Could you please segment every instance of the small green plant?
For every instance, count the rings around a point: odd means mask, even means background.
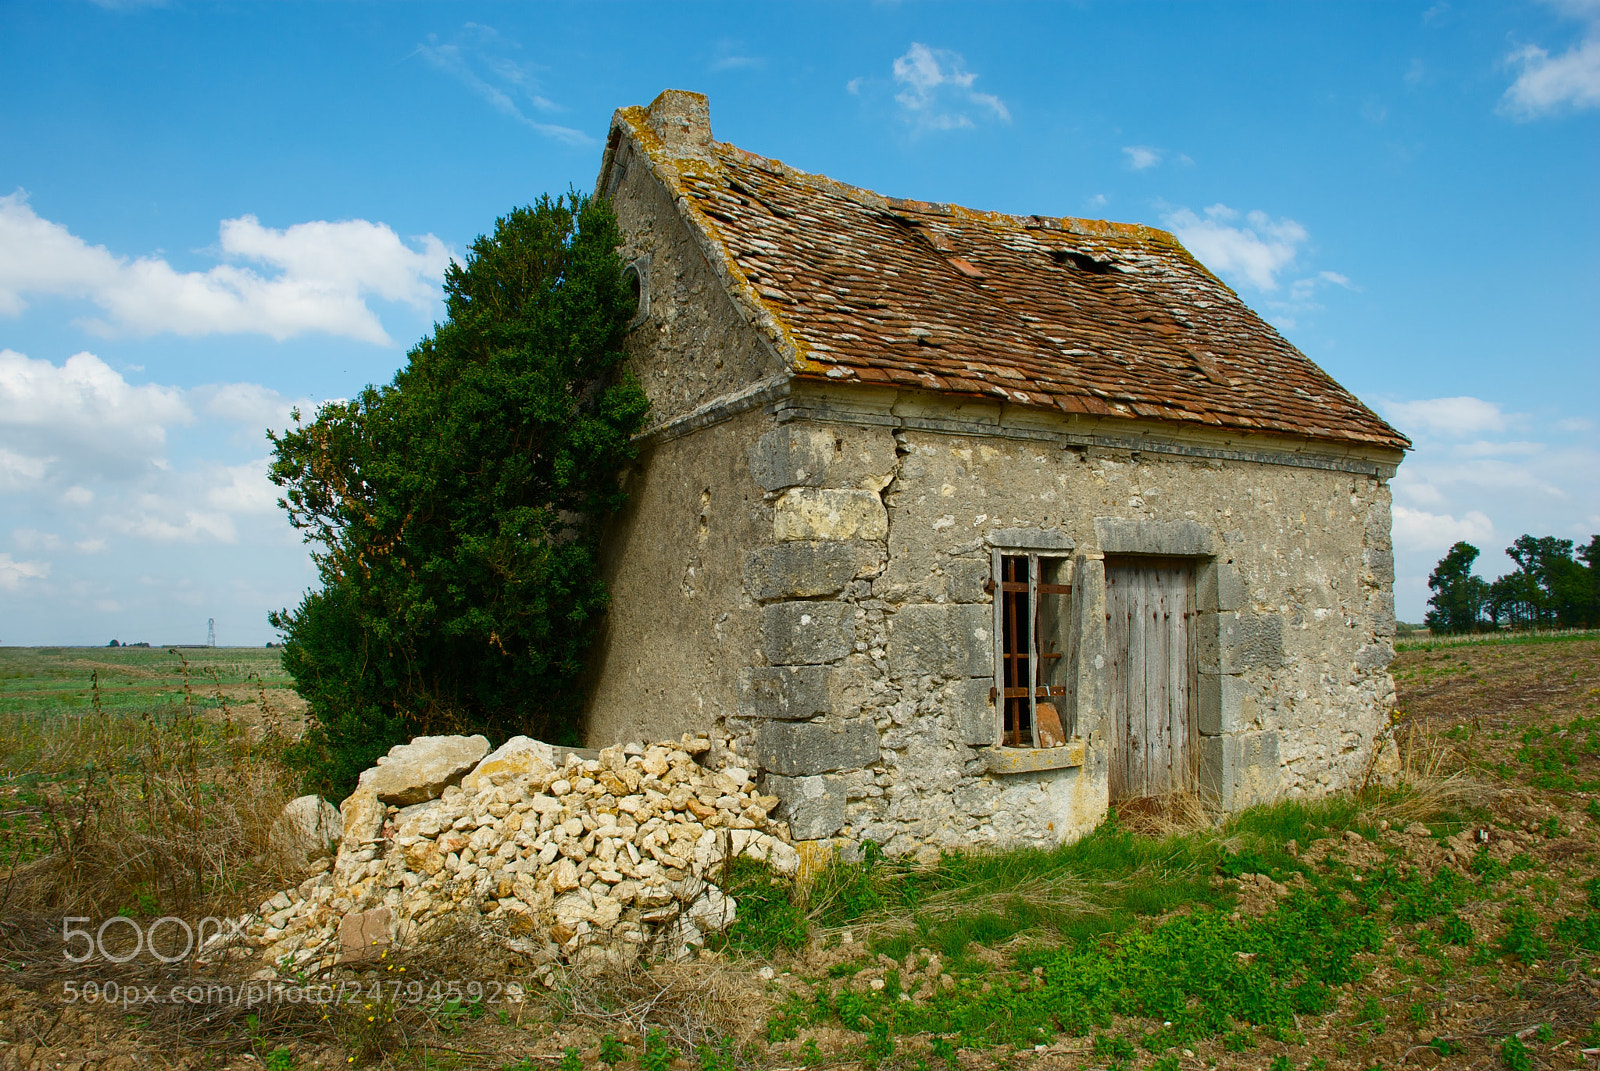
[[[1536,1029],[1534,1036],[1541,1044],[1549,1044],[1555,1040],[1555,1032],[1551,1024],[1547,1023],[1540,1023]]]
[[[637,1060],[642,1071],[668,1071],[672,1062],[680,1056],[679,1050],[670,1045],[666,1033],[653,1029],[647,1032],[644,1050]]]
[[[1502,1064],[1510,1071],[1533,1071],[1533,1057],[1526,1045],[1516,1036],[1508,1036],[1502,1042],[1499,1048],[1499,1056]]]
[[[1475,936],[1471,925],[1453,911],[1443,919],[1442,937],[1447,945],[1466,946],[1471,944]]]
[[[1279,1054],[1273,1058],[1269,1066],[1269,1071],[1296,1071],[1295,1067],[1293,1063],[1286,1054]]]
[[[1459,1046],[1447,1038],[1440,1036],[1436,1036],[1428,1042],[1428,1048],[1438,1055],[1446,1056],[1459,1053],[1461,1050]]]
[[[1563,835],[1558,817],[1552,815],[1546,818],[1542,826],[1542,833],[1548,838],[1557,838]]]
[[[1102,1035],[1098,1034],[1093,1038],[1092,1051],[1096,1057],[1129,1059],[1135,1055],[1133,1043],[1126,1037],[1119,1035]]]
[[[812,1037],[807,1039],[801,1047],[801,1054],[804,1065],[808,1068],[820,1067],[823,1061],[822,1055],[816,1039]],[[942,1055],[938,1047],[942,1044],[948,1048],[948,1043],[941,1038],[934,1038],[934,1049],[935,1055]],[[953,1059],[953,1049],[947,1059]]]
[[[1162,1056],[1149,1065],[1151,1071],[1179,1071],[1181,1065],[1178,1055],[1173,1052]]]
[[[715,1045],[702,1045],[698,1047],[697,1053],[700,1071],[734,1071],[736,1062],[732,1039],[724,1037]]]
[[[1354,1019],[1358,1023],[1368,1023],[1381,1024],[1386,1017],[1381,1004],[1375,996],[1370,995],[1365,998]]]
[[[1502,911],[1501,920],[1507,924],[1507,928],[1500,941],[1499,947],[1502,952],[1515,955],[1524,963],[1530,963],[1548,955],[1548,947],[1536,931],[1539,921],[1538,917],[1529,907],[1514,905]]]
[[[1227,1033],[1223,1039],[1223,1046],[1226,1051],[1235,1053],[1248,1051],[1256,1046],[1257,1042],[1254,1034],[1247,1030],[1237,1029]]]
[[[599,1046],[597,1058],[599,1062],[608,1066],[614,1066],[628,1058],[629,1053],[626,1047],[613,1035],[608,1033],[602,1037]]]
[[[291,1050],[284,1046],[279,1046],[268,1052],[263,1062],[263,1067],[268,1071],[294,1071],[297,1064],[296,1058]]]
[[[579,1048],[570,1046],[564,1049],[562,1057],[558,1065],[558,1071],[583,1071],[583,1063]]]
[[[948,1067],[955,1068],[957,1059],[955,1046],[943,1036],[935,1036],[931,1041],[930,1045],[931,1051],[934,1057],[944,1062]]]

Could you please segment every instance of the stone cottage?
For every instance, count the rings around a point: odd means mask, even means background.
[[[1116,800],[1193,789],[1223,808],[1337,789],[1362,779],[1393,703],[1390,480],[1409,443],[1259,318],[1169,234],[1143,226],[985,212],[877,195],[713,140],[706,97],[674,90],[615,114],[596,187],[616,208],[638,301],[628,359],[654,406],[626,506],[606,544],[604,574],[614,601],[594,658],[585,730],[589,744],[711,731],[754,760],[797,840],[870,838],[895,854],[938,847],[1056,843],[1093,828]]]

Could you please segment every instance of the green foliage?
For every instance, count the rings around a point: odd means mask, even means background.
[[[1438,563],[1428,579],[1428,586],[1434,593],[1430,598],[1425,623],[1434,633],[1453,633],[1474,631],[1480,627],[1481,618],[1489,600],[1490,585],[1481,578],[1472,575],[1472,565],[1480,553],[1477,548],[1465,542],[1457,542]]]
[[[623,332],[636,304],[616,250],[621,235],[607,205],[575,193],[513,211],[473,244],[465,266],[452,264],[445,279],[447,319],[414,348],[392,383],[320,408],[314,419],[273,437],[272,480],[283,489],[290,521],[312,545],[321,587],[270,620],[286,634],[282,660],[316,719],[295,759],[326,787],[342,788],[394,743],[420,733],[484,731],[498,738],[521,732],[562,743],[576,738],[583,659],[607,596],[597,576],[601,523],[624,501],[618,479],[647,410],[644,393],[621,369]]]
[[[1499,943],[1500,950],[1505,953],[1515,955],[1524,963],[1531,963],[1548,955],[1548,947],[1537,931],[1539,920],[1537,915],[1526,906],[1514,905],[1504,909],[1500,920],[1508,925]]]
[[[1590,628],[1600,624],[1600,536],[1593,536],[1589,544],[1574,551],[1573,540],[1522,535],[1505,551],[1518,567],[1490,583],[1470,572],[1480,551],[1469,543],[1457,542],[1439,562],[1427,581],[1433,590],[1425,623],[1436,634],[1471,632],[1504,624],[1517,628]]]
[[[1532,1054],[1524,1043],[1516,1036],[1509,1036],[1503,1040],[1499,1048],[1499,1056],[1502,1064],[1510,1071],[1533,1071],[1534,1066]]]
[[[278,1046],[267,1053],[263,1061],[263,1067],[268,1071],[294,1071],[297,1065],[297,1060],[293,1053],[288,1047]]]
[[[578,1048],[569,1046],[565,1048],[558,1065],[559,1071],[583,1071],[583,1062]]]
[[[1474,938],[1474,932],[1470,924],[1456,913],[1452,912],[1445,917],[1441,935],[1447,944],[1461,946],[1470,945]]]
[[[768,954],[780,949],[793,951],[804,945],[810,934],[809,923],[798,899],[794,883],[773,873],[766,864],[746,857],[740,857],[732,861],[723,880],[724,890],[738,902],[738,916],[726,935],[729,944],[734,948]]]
[[[638,1064],[642,1071],[668,1071],[673,1061],[680,1056],[679,1050],[671,1046],[666,1034],[659,1030],[653,1029],[647,1032],[644,1050],[638,1057]]]
[[[1600,951],[1600,912],[1591,911],[1582,915],[1572,915],[1558,920],[1555,924],[1555,933],[1558,939],[1571,945],[1591,951]]]
[[[608,1033],[602,1037],[599,1046],[597,1058],[599,1062],[608,1066],[613,1066],[626,1060],[629,1054],[627,1048],[613,1035]]]

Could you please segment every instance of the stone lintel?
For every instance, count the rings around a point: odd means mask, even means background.
[[[1003,549],[1020,549],[1050,551],[1071,551],[1075,546],[1074,540],[1058,529],[1040,528],[1009,528],[989,530],[986,539],[990,546]]]
[[[1138,555],[1208,557],[1214,553],[1214,544],[1210,532],[1197,522],[1187,520],[1174,522],[1097,517],[1094,522],[1097,540],[1103,553],[1110,555]]]

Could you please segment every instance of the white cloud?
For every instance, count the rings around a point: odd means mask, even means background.
[[[1506,56],[1506,63],[1519,71],[1518,76],[1502,97],[1498,109],[1503,114],[1525,121],[1556,113],[1566,106],[1581,109],[1600,106],[1600,4],[1590,2],[1565,5],[1573,15],[1584,19],[1587,23],[1583,40],[1554,58],[1545,48],[1530,44],[1516,49]]]
[[[0,588],[13,591],[17,591],[25,580],[42,579],[49,575],[50,563],[35,561],[18,561],[13,559],[10,554],[0,552]]]
[[[128,474],[148,466],[163,450],[168,425],[188,422],[193,417],[179,389],[152,385],[132,386],[94,354],[83,352],[70,357],[59,367],[46,360],[34,360],[12,350],[0,350],[0,468],[11,486],[42,480],[63,471],[74,476]]]
[[[188,395],[195,403],[197,409],[207,415],[237,423],[252,431],[267,429],[282,430],[291,424],[290,414],[297,407],[304,413],[315,412],[315,402],[308,398],[291,400],[275,390],[253,383],[206,384],[191,390]]]
[[[892,70],[895,83],[903,88],[895,96],[907,119],[920,129],[949,129],[974,127],[977,121],[991,119],[1009,123],[1011,116],[1005,104],[996,96],[974,90],[977,74],[965,70],[963,56],[951,51],[930,48],[920,43],[913,43],[907,53],[893,61]]]
[[[1396,401],[1380,403],[1384,413],[1404,431],[1442,436],[1453,439],[1464,438],[1487,432],[1502,432],[1507,426],[1507,417],[1499,404],[1470,396],[1459,396],[1406,402]]]
[[[1130,166],[1135,170],[1144,170],[1155,166],[1160,163],[1162,156],[1161,150],[1145,146],[1129,146],[1123,148],[1122,152],[1128,156]]]
[[[204,272],[181,272],[159,257],[128,258],[87,243],[64,226],[36,215],[22,191],[0,198],[0,314],[21,314],[27,294],[87,299],[102,309],[106,318],[88,322],[90,328],[105,335],[260,333],[279,340],[307,333],[324,333],[386,345],[391,340],[367,302],[371,298],[399,302],[427,312],[438,298],[437,285],[451,257],[446,246],[431,234],[421,237],[415,250],[386,225],[360,220],[306,222],[283,229],[265,228],[253,214],[221,222],[218,243],[223,258],[261,264],[276,274],[224,262]]]
[[[1494,526],[1486,514],[1476,510],[1468,511],[1459,518],[1446,514],[1434,514],[1397,505],[1393,507],[1393,540],[1397,552],[1420,552],[1433,553],[1446,550],[1458,541],[1465,541],[1480,545],[1494,539]]]
[[[1097,209],[1105,206],[1108,202],[1107,196],[1102,193],[1098,193],[1087,199],[1086,205],[1092,209]]]
[[[414,51],[431,65],[460,82],[500,112],[542,135],[575,146],[593,145],[593,139],[579,130],[533,119],[523,109],[524,104],[544,114],[563,110],[543,94],[535,69],[514,58],[521,46],[489,26],[467,22],[453,39],[443,42],[434,33]]]
[[[1428,595],[1425,579],[1445,550],[1458,539],[1470,542],[1483,552],[1476,571],[1491,579],[1513,567],[1502,551],[1519,534],[1550,535],[1585,542],[1600,529],[1600,453],[1589,430],[1575,426],[1582,420],[1509,412],[1501,403],[1469,396],[1381,402],[1379,407],[1386,416],[1417,443],[1393,480],[1397,591],[1401,618],[1420,621]]]
[[[1237,276],[1259,290],[1270,292],[1278,288],[1277,275],[1295,262],[1299,247],[1310,238],[1304,227],[1292,219],[1273,219],[1263,212],[1255,211],[1244,214],[1244,226],[1232,225],[1242,214],[1221,203],[1206,208],[1204,219],[1187,208],[1179,208],[1162,217],[1179,238],[1206,266],[1221,274]]]
[[[270,514],[276,512],[279,489],[266,477],[271,458],[264,457],[259,460],[228,467],[217,467],[207,479],[206,502],[215,508],[229,514]]]
[[[29,528],[19,528],[12,531],[12,542],[20,550],[26,552],[58,549],[61,543],[59,537],[51,533]]]

